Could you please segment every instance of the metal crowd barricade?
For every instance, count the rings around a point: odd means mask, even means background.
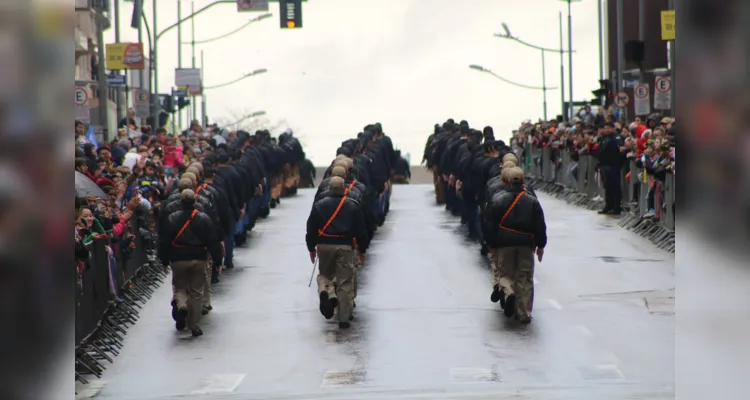
[[[645,171],[636,165],[636,161],[630,159],[621,172],[622,209],[626,211],[619,224],[654,242],[659,247],[674,253],[675,207],[675,181],[673,173],[667,173],[664,182],[647,176],[643,179]],[[605,192],[598,173],[598,161],[594,156],[587,154],[580,154],[576,163],[567,149],[562,149],[559,157],[552,158],[554,151],[550,148],[539,149],[527,143],[525,153],[532,155],[532,163],[523,165],[527,175],[536,187],[556,197],[590,209],[601,208],[604,202]],[[653,199],[653,210],[649,205],[649,193]]]
[[[114,356],[118,355],[128,328],[138,320],[138,311],[152,295],[156,287],[162,283],[165,275],[156,255],[156,238],[152,213],[143,216],[131,219],[129,231],[135,235],[134,241],[135,246],[131,251],[122,249],[106,240],[96,240],[88,246],[89,251],[88,268],[81,274],[80,283],[76,280],[75,357],[75,379],[88,384],[87,376],[92,375],[100,377],[105,367],[105,362],[112,363]],[[111,257],[110,248],[115,257]]]

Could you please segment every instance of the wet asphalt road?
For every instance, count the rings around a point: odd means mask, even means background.
[[[356,319],[352,329],[344,332],[319,314],[315,286],[307,288],[311,267],[303,241],[304,227],[313,192],[305,189],[297,197],[287,199],[253,230],[251,244],[236,251],[234,270],[228,271],[214,288],[213,312],[202,320],[205,336],[195,339],[175,331],[170,316],[170,284],[163,285],[145,308],[137,325],[129,330],[123,351],[100,380],[89,384],[85,394],[105,399],[330,399],[667,399],[674,398],[674,299],[674,258],[615,225],[616,221],[539,194],[547,216],[550,239],[543,263],[537,265],[534,321],[526,327],[504,318],[497,304],[490,303],[491,281],[486,261],[481,260],[477,245],[462,240],[459,221],[434,204],[431,185],[395,186],[389,218],[378,233],[361,276]]]

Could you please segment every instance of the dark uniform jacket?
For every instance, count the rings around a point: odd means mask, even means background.
[[[220,260],[222,256],[220,244],[213,223],[208,215],[199,211],[195,207],[182,205],[180,209],[171,213],[167,216],[159,238],[159,256],[164,265],[174,261],[207,260],[209,255],[215,260]]]
[[[544,248],[547,243],[546,226],[542,208],[537,198],[529,194],[523,184],[511,184],[503,190],[494,195],[488,205],[483,225],[485,240],[490,248],[515,247]]]
[[[314,203],[307,224],[306,242],[309,251],[313,252],[318,244],[351,245],[356,244],[360,253],[364,253],[369,245],[369,241],[362,212],[358,204],[345,196],[331,194],[330,196],[324,197]]]

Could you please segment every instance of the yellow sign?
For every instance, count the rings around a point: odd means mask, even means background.
[[[295,22],[293,21],[287,21],[287,28],[295,28]]]
[[[143,51],[143,47],[142,43],[114,43],[106,45],[106,69],[111,70],[144,69],[145,65],[145,61]]]
[[[675,10],[665,10],[661,12],[661,34],[662,40],[675,40],[676,33],[675,24]]]

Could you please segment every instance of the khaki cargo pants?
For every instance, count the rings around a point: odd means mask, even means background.
[[[346,245],[318,245],[317,250],[319,262],[319,274],[317,277],[318,293],[327,292],[330,299],[338,298],[338,322],[344,322],[349,321],[349,318],[352,314],[352,308],[354,293],[355,268],[352,256],[352,246]]]
[[[187,327],[192,330],[197,330],[202,314],[202,306],[206,280],[205,272],[206,268],[206,260],[191,260],[189,261],[174,261],[172,264],[172,281],[174,289],[174,298],[178,309],[186,308],[188,310],[187,323]]]
[[[511,294],[515,294],[516,298],[516,315],[523,320],[529,317],[533,306],[533,291],[534,287],[533,280],[535,262],[533,249],[526,247],[503,247],[505,248],[491,249],[490,255],[493,279],[493,286],[498,284],[503,291],[506,298]]]
[[[443,180],[441,176],[437,173],[437,168],[436,166],[434,171],[433,169],[433,179],[435,195],[436,200],[437,204],[445,204],[445,198]]]

